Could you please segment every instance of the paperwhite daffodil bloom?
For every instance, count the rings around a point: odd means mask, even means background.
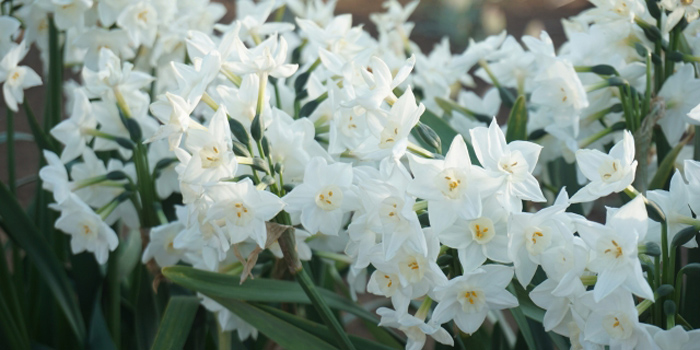
[[[92,70],[100,70],[100,63],[103,49],[110,50],[118,56],[125,60],[132,59],[135,55],[134,49],[129,44],[130,40],[127,32],[122,29],[107,29],[100,27],[93,27],[79,35],[75,40],[76,47],[86,49],[85,60],[85,67]],[[102,4],[103,0],[98,3]]]
[[[692,160],[684,160],[684,174],[688,182],[686,187],[689,205],[695,214],[700,216],[700,162]]]
[[[266,22],[273,10],[284,4],[280,2],[268,0],[256,3],[250,0],[236,1],[236,13],[238,20],[241,24],[241,30],[240,37],[243,39],[253,38],[253,39],[276,33],[281,33],[294,30],[294,25],[290,23],[270,21]],[[221,29],[225,28],[222,26],[217,26]]]
[[[108,259],[109,251],[114,251],[119,243],[116,233],[104,222],[102,218],[74,194],[70,194],[66,199],[57,206],[61,213],[55,224],[56,228],[70,235],[71,235],[71,251],[75,254],[86,251],[93,253],[98,263],[102,264],[106,263]]]
[[[202,298],[201,303],[206,309],[216,314],[217,320],[223,332],[231,332],[235,331],[240,341],[242,342],[249,338],[257,339],[258,334],[258,330],[230,311],[225,307],[213,300],[199,293],[198,296]]]
[[[18,112],[18,104],[24,102],[24,90],[32,87],[41,85],[41,79],[34,70],[26,66],[20,66],[19,63],[27,54],[26,41],[22,41],[20,44],[15,46],[8,51],[0,61],[0,83],[4,81],[3,90],[3,95],[8,107],[12,110]]]
[[[222,182],[209,186],[206,190],[207,195],[213,200],[213,205],[208,209],[206,221],[226,222],[221,227],[227,233],[232,244],[240,243],[250,238],[256,242],[260,248],[264,249],[267,238],[267,231],[265,222],[270,220],[281,211],[284,205],[281,199],[270,192],[256,189],[251,179],[247,178],[239,182]]]
[[[153,77],[145,73],[133,70],[134,66],[129,62],[122,63],[118,56],[114,52],[107,48],[103,47],[99,53],[98,70],[92,70],[87,67],[83,67],[82,74],[86,89],[90,97],[100,97],[107,98],[111,101],[120,102],[116,95],[121,94],[128,103],[131,97],[140,93],[140,89],[153,81]]]
[[[58,29],[66,30],[72,27],[82,27],[84,23],[85,13],[87,11],[93,6],[93,0],[50,0],[53,8],[55,24]]]
[[[65,145],[61,155],[61,160],[66,163],[78,157],[82,154],[93,137],[90,131],[95,131],[97,125],[97,121],[90,102],[83,89],[76,89],[74,92],[74,100],[72,113],[68,119],[64,120],[53,128],[49,133],[57,140]]]
[[[393,258],[387,259],[382,252],[383,248],[379,246],[372,248],[379,254],[373,254],[371,260],[377,271],[372,277],[368,286],[368,291],[381,295],[391,295],[393,305],[398,310],[406,310],[411,300],[422,297],[427,294],[434,298],[433,292],[437,286],[444,285],[448,280],[436,262],[440,249],[440,243],[430,227],[423,229],[427,246],[427,254],[416,250],[409,245],[402,246]],[[398,285],[394,288],[396,281]]]
[[[488,128],[480,127],[470,130],[473,147],[479,161],[490,177],[499,181],[500,185],[496,191],[496,196],[507,211],[512,212],[520,212],[522,208],[522,200],[528,200],[536,202],[542,202],[546,201],[539,186],[538,182],[532,174],[537,162],[542,147],[534,143],[525,141],[514,141],[508,144],[506,143],[505,136],[494,118]]]
[[[543,252],[540,260],[542,268],[548,276],[549,280],[557,283],[551,293],[555,296],[565,297],[577,295],[585,291],[585,287],[581,281],[581,277],[584,273],[589,260],[588,257],[588,248],[583,241],[578,237],[566,235],[566,238],[570,239],[559,245]]]
[[[171,62],[171,67],[175,74],[174,76],[177,82],[178,87],[173,93],[184,98],[190,106],[196,106],[202,97],[208,85],[212,83],[219,73],[222,65],[221,56],[218,52],[212,51],[202,58],[197,57],[193,59],[193,65],[187,65],[175,62]]]
[[[177,264],[184,254],[184,250],[175,248],[174,243],[175,237],[186,228],[181,221],[175,221],[166,224],[151,228],[149,235],[150,240],[146,248],[144,249],[141,261],[146,264],[153,258],[160,267],[171,266]],[[175,212],[187,209],[183,207],[177,207]]]
[[[413,209],[415,198],[406,194],[406,189],[412,179],[402,164],[394,161],[390,158],[385,158],[380,164],[378,173],[374,168],[366,167],[366,169],[355,167],[355,181],[358,187],[361,201],[365,214],[358,215],[353,221],[366,220],[373,230],[382,234],[382,243],[387,260],[393,258],[403,244],[411,245],[413,250],[427,254],[427,248],[425,238],[418,217]]]
[[[592,310],[585,321],[584,339],[599,345],[608,346],[612,349],[658,349],[650,335],[638,320],[638,315],[632,295],[623,289],[616,289],[606,297],[596,302],[590,294],[583,295],[582,301]]]
[[[343,223],[343,219],[346,213],[357,207],[357,199],[352,185],[353,177],[352,167],[346,163],[340,163],[328,164],[324,158],[314,157],[308,163],[305,170],[303,183],[298,185],[282,199],[287,205],[286,210],[291,213],[301,213],[301,224],[312,234],[320,232],[326,235],[337,236]]]
[[[421,116],[425,110],[425,106],[421,103],[416,106],[416,99],[410,86],[391,108],[389,115],[385,118],[381,118],[376,126],[371,129],[372,134],[354,150],[364,159],[381,159],[389,155],[397,159],[404,155],[408,145],[408,137],[412,128],[417,124]]]
[[[585,289],[579,282],[580,288],[577,288],[576,294],[568,296],[554,295],[552,292],[558,288],[559,282],[551,279],[547,279],[532,290],[529,294],[530,299],[538,306],[546,311],[542,323],[546,331],[550,331],[570,337],[572,336],[569,326],[575,322],[572,312],[572,307],[581,303],[577,303],[579,297],[585,293]]]
[[[687,332],[682,326],[678,325],[668,330],[664,330],[654,325],[648,324],[642,324],[643,326],[652,338],[655,344],[662,350],[691,350],[695,348],[700,340],[700,330],[696,329]]]
[[[513,268],[500,265],[485,265],[478,269],[452,279],[446,285],[436,287],[435,292],[439,302],[433,313],[431,321],[440,324],[453,320],[460,330],[468,334],[473,334],[481,326],[490,310],[500,310],[519,306],[517,299],[505,289],[513,277]]]
[[[430,322],[427,323],[421,319],[404,312],[400,312],[384,307],[376,309],[376,313],[381,316],[379,324],[381,326],[396,328],[405,333],[408,339],[405,350],[418,350],[423,349],[426,339],[428,334],[439,343],[452,346],[454,345],[454,341],[450,334],[443,328]]]
[[[190,117],[194,107],[188,103],[185,99],[177,95],[166,92],[165,96],[168,101],[157,101],[150,105],[150,109],[152,113],[162,124],[154,135],[144,142],[148,143],[162,139],[167,138],[170,149],[171,151],[180,146],[182,135],[190,129],[206,129]]]
[[[298,64],[286,64],[285,61],[287,57],[287,42],[283,37],[279,37],[275,34],[270,37],[252,49],[248,49],[240,39],[236,38],[234,43],[239,55],[240,62],[227,62],[223,65],[229,68],[235,73],[239,75],[250,74],[267,75],[278,78],[286,78],[292,75],[298,68]]]
[[[66,167],[56,154],[50,151],[44,150],[43,155],[47,163],[48,164],[39,170],[39,176],[42,181],[42,188],[53,193],[55,201],[58,203],[62,202],[70,193],[70,184]]]
[[[648,191],[647,195],[649,199],[657,204],[662,210],[666,219],[668,235],[668,242],[672,242],[676,234],[683,229],[690,225],[682,222],[683,218],[688,218],[692,217],[691,211],[688,202],[689,192],[680,172],[677,169],[670,181],[669,191],[659,190]],[[683,245],[688,248],[694,248],[698,247],[696,239],[692,239]],[[652,240],[660,244],[660,237]],[[676,249],[669,245],[669,249]]]
[[[644,299],[654,300],[653,291],[644,277],[638,255],[638,243],[644,239],[647,232],[647,214],[642,196],[637,197],[619,209],[608,208],[607,223],[603,225],[594,222],[584,221],[576,222],[580,236],[592,251],[588,267],[592,271],[598,273],[597,281],[594,290],[594,295],[596,302],[602,299],[620,287]]]
[[[408,156],[410,166],[414,179],[407,189],[410,194],[428,201],[428,213],[431,225],[437,234],[441,234],[446,228],[450,226],[459,218],[466,220],[471,220],[479,218],[482,211],[481,194],[487,194],[495,187],[493,182],[482,168],[471,164],[466,144],[461,135],[457,135],[453,140],[444,160],[438,160],[426,159],[410,154]]]
[[[8,52],[14,43],[13,38],[14,40],[15,36],[21,25],[20,21],[15,18],[10,16],[2,15],[0,18],[0,55]]]
[[[368,110],[375,110],[379,108],[382,102],[386,99],[392,103],[396,102],[397,98],[392,91],[406,79],[414,67],[416,60],[415,56],[409,57],[393,79],[392,73],[386,63],[374,55],[370,60],[370,66],[371,72],[367,69],[361,69],[360,72],[364,81],[365,85],[356,87],[355,92],[357,95],[356,99],[347,103],[349,105],[358,104]]]
[[[694,22],[700,15],[700,3],[693,0],[661,0],[660,3],[661,7],[671,12],[668,16],[666,26],[665,24],[665,29],[670,30],[677,25],[684,16],[688,22]]]
[[[568,196],[565,190],[560,193],[554,205],[534,213],[515,213],[510,216],[508,227],[509,242],[508,247],[508,255],[514,263],[516,277],[523,287],[527,286],[533,278],[537,268],[542,262],[543,253],[548,250],[571,241],[573,234],[569,226],[570,221],[565,212],[569,205]]]
[[[674,146],[678,143],[685,131],[687,123],[691,123],[696,125],[700,125],[700,119],[693,110],[700,98],[700,79],[695,78],[693,64],[684,64],[677,68],[676,72],[667,79],[658,94],[665,102],[665,111],[662,117],[658,122],[662,129],[670,145]],[[700,1],[698,1],[696,6],[700,6]],[[697,8],[694,12],[698,13]]]
[[[204,183],[213,182],[227,178],[231,178],[236,174],[237,162],[232,149],[232,138],[227,118],[227,112],[225,106],[221,106],[212,117],[206,130],[194,129],[189,131],[185,144],[186,149],[191,153],[191,158],[184,161],[186,157],[182,153],[187,153],[180,149],[176,149],[176,154],[186,166],[180,176],[181,180],[190,183]]]
[[[626,129],[623,134],[623,139],[614,145],[607,155],[597,150],[581,149],[576,152],[576,160],[580,170],[591,182],[579,190],[571,199],[571,203],[587,202],[592,201],[604,196],[622,191],[634,181],[637,164],[635,158],[635,147],[633,135]]]
[[[126,30],[134,46],[137,47],[142,45],[149,48],[152,47],[155,41],[158,28],[158,12],[154,6],[147,2],[138,2],[130,5],[123,10],[116,20],[118,26]]]
[[[511,259],[508,255],[508,241],[507,220],[508,214],[497,202],[494,197],[485,201],[481,216],[471,220],[457,219],[453,225],[440,232],[438,235],[441,242],[449,247],[457,249],[459,259],[464,271],[471,271],[481,266],[487,259],[503,263],[510,263]]]

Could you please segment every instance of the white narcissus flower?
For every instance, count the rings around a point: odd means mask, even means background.
[[[126,7],[117,18],[117,25],[127,31],[134,47],[138,47],[142,45],[146,47],[152,47],[155,41],[158,28],[158,12],[149,2],[137,2]]]
[[[392,303],[397,310],[406,310],[411,300],[422,297],[426,294],[434,298],[433,292],[437,286],[444,285],[448,280],[436,262],[440,251],[440,245],[436,236],[430,228],[424,228],[424,232],[427,246],[427,254],[413,249],[408,245],[403,246],[392,259],[388,259],[383,255],[381,246],[377,245],[373,249],[375,253],[371,258],[371,263],[379,272],[373,276],[377,289],[368,284],[368,290],[376,294],[387,295],[386,293],[391,292]],[[392,293],[393,283],[398,282],[397,290]]]
[[[87,145],[94,138],[90,131],[95,131],[97,125],[97,121],[90,102],[83,89],[74,89],[74,98],[73,109],[69,118],[64,120],[53,128],[49,133],[57,140],[65,145],[61,155],[61,160],[66,163],[80,156],[88,146]]]
[[[344,215],[357,207],[357,199],[352,185],[353,174],[351,165],[346,163],[327,164],[326,159],[319,157],[313,157],[306,166],[303,183],[298,185],[282,199],[287,205],[286,210],[291,213],[300,213],[302,225],[312,234],[320,232],[326,235],[337,236],[342,225]]]
[[[250,239],[256,242],[260,248],[265,248],[267,237],[267,231],[265,222],[270,220],[281,211],[284,205],[281,199],[270,192],[256,189],[251,179],[247,178],[237,183],[231,182],[220,182],[207,188],[206,193],[214,201],[207,213],[206,221],[225,222],[221,227],[228,234],[230,243],[235,244]]]
[[[418,122],[426,107],[422,103],[416,104],[416,99],[410,86],[391,108],[388,116],[379,119],[377,126],[373,128],[373,134],[368,137],[364,142],[359,145],[355,151],[364,159],[381,159],[387,156],[391,156],[398,159],[404,155],[408,146],[408,138],[412,129]]]
[[[618,288],[606,297],[598,301],[594,301],[595,297],[591,297],[590,292],[583,296],[581,301],[592,310],[585,321],[584,334],[584,339],[599,345],[607,346],[611,349],[619,349],[630,350],[634,349],[647,350],[658,349],[650,335],[638,320],[638,314],[632,295],[624,289]]]
[[[607,155],[597,150],[581,149],[576,152],[576,161],[581,171],[591,182],[579,190],[571,199],[571,203],[587,202],[592,201],[604,196],[622,191],[634,181],[637,164],[635,158],[635,147],[633,135],[626,129],[623,134],[623,139],[614,145]]]
[[[41,79],[34,70],[26,66],[20,66],[19,63],[25,56],[28,50],[24,41],[10,49],[0,61],[0,83],[4,81],[3,90],[3,95],[8,107],[12,110],[18,112],[18,104],[24,102],[24,90],[36,86],[41,85]]]
[[[221,327],[222,331],[229,332],[236,331],[238,337],[241,342],[249,338],[257,339],[258,334],[258,330],[217,302],[203,295],[198,293],[198,296],[202,298],[201,303],[206,309],[216,314],[217,321]]]
[[[688,182],[686,188],[688,192],[688,197],[689,204],[691,208],[696,214],[700,215],[700,162],[692,160],[684,160],[684,174]]]
[[[166,91],[165,96],[168,102],[161,100],[153,103],[150,108],[152,113],[162,124],[154,135],[144,142],[148,143],[162,139],[166,137],[171,151],[180,146],[182,135],[190,129],[206,129],[190,117],[195,106],[190,105],[184,98]]]
[[[139,90],[152,82],[155,78],[148,74],[138,71],[133,70],[134,66],[129,62],[121,62],[120,58],[111,50],[103,46],[99,52],[99,60],[97,70],[91,70],[88,66],[83,67],[82,74],[85,87],[90,97],[98,97],[107,98],[111,101],[120,102],[115,95],[121,94],[127,102],[136,96],[140,94]]]
[[[508,250],[509,257],[514,263],[516,277],[524,288],[531,282],[538,265],[542,264],[543,253],[550,249],[569,243],[573,237],[573,233],[568,226],[570,221],[565,212],[569,205],[568,196],[565,190],[560,193],[554,205],[534,213],[515,213],[510,216],[508,226],[508,233],[509,237]]]
[[[184,230],[185,226],[179,221],[175,221],[166,224],[151,228],[149,235],[150,240],[143,253],[141,261],[146,264],[153,258],[160,267],[171,266],[177,264],[184,254],[184,250],[175,248],[174,245],[174,240],[177,235]],[[175,210],[182,210],[181,207]]]
[[[688,203],[689,192],[680,172],[677,169],[670,181],[669,190],[654,190],[647,193],[648,199],[659,205],[665,215],[667,226],[668,238],[668,242],[672,242],[676,234],[690,225],[682,221],[693,216]],[[696,239],[692,239],[683,245],[688,248],[694,248],[698,247]],[[652,240],[660,244],[660,238]],[[676,248],[669,246],[669,251]]]
[[[368,110],[374,110],[379,109],[380,105],[385,99],[391,103],[395,103],[397,99],[392,90],[405,81],[413,69],[416,59],[414,55],[408,58],[395,77],[392,77],[392,73],[386,63],[374,55],[370,60],[370,66],[371,72],[367,69],[361,69],[360,72],[366,86],[356,88],[357,98],[347,104],[349,105],[358,104]]]
[[[517,299],[504,289],[510,283],[513,277],[513,268],[500,265],[485,265],[480,268],[471,272],[467,272],[463,275],[452,279],[445,285],[436,287],[435,291],[439,302],[433,313],[431,321],[441,325],[451,320],[465,333],[472,334],[477,331],[484,321],[490,310],[500,310],[519,306]]]
[[[507,211],[512,212],[520,212],[522,208],[522,200],[528,200],[536,202],[546,202],[537,180],[532,174],[537,162],[542,146],[526,141],[514,141],[507,144],[503,132],[494,118],[488,128],[480,127],[470,130],[474,150],[480,163],[487,171],[489,176],[501,182],[496,191],[496,196]]]
[[[66,167],[56,154],[50,151],[44,150],[43,153],[44,158],[48,164],[40,168],[39,175],[42,181],[42,188],[51,192],[53,192],[54,198],[57,203],[61,202],[69,195],[71,190]]]
[[[93,6],[93,0],[50,0],[53,7],[55,24],[58,29],[65,30],[74,27],[82,27],[84,23],[85,13],[87,11]]]
[[[661,0],[660,5],[665,9],[672,12],[668,16],[664,29],[668,32],[678,24],[684,16],[688,22],[694,22],[700,15],[700,3],[692,0]]]
[[[116,233],[105,223],[101,217],[97,214],[75,194],[70,194],[66,199],[57,206],[61,213],[60,217],[55,221],[55,227],[71,236],[71,251],[75,254],[85,251],[93,253],[98,263],[102,264],[106,263],[108,259],[109,251],[114,251],[119,243]]]
[[[638,243],[644,239],[647,232],[647,214],[643,199],[641,195],[618,209],[608,208],[607,221],[605,225],[587,221],[576,221],[577,226],[580,236],[592,251],[588,267],[592,271],[598,273],[597,281],[594,288],[594,297],[597,302],[620,288],[646,299],[654,300],[653,291],[644,277],[640,261],[638,257]]]
[[[680,324],[668,330],[664,330],[654,325],[648,324],[642,324],[643,326],[653,339],[655,344],[662,350],[691,350],[695,349],[700,341],[700,329],[695,329],[687,332]]]
[[[428,201],[428,213],[431,225],[438,235],[458,219],[470,220],[478,218],[482,211],[481,194],[488,194],[489,189],[494,189],[494,182],[486,174],[482,168],[472,165],[465,142],[461,135],[457,135],[453,140],[444,160],[425,159],[411,154],[408,155],[409,162],[414,178],[407,190],[410,194]]]
[[[206,130],[198,129],[193,129],[189,131],[185,144],[186,149],[191,153],[191,159],[182,154],[186,152],[181,149],[176,149],[176,155],[186,166],[179,178],[183,181],[194,184],[201,184],[218,181],[222,179],[231,178],[236,174],[237,162],[232,149],[232,138],[227,118],[227,112],[225,106],[221,106],[212,117]]]
[[[700,79],[695,78],[694,67],[692,64],[684,64],[678,68],[677,71],[667,79],[658,94],[665,101],[665,111],[658,123],[661,127],[670,145],[674,146],[679,142],[685,131],[687,123],[691,123],[696,125],[700,125],[700,120],[693,108],[697,106],[697,103],[700,99]],[[700,0],[697,5],[700,6]],[[696,8],[696,15],[698,11]]]
[[[454,341],[450,334],[443,328],[431,322],[427,323],[422,319],[404,312],[400,312],[384,307],[376,309],[377,314],[381,316],[379,326],[396,328],[405,333],[408,339],[405,350],[418,350],[423,349],[426,339],[428,334],[439,343],[452,346],[454,345]]]
[[[569,325],[575,322],[572,313],[572,306],[581,304],[576,302],[581,295],[585,292],[585,288],[581,287],[576,293],[570,296],[566,296],[554,295],[553,291],[558,288],[559,282],[551,279],[547,279],[532,290],[529,294],[530,299],[538,306],[546,311],[542,323],[546,331],[550,331],[570,337],[572,336]]]
[[[276,34],[271,36],[254,48],[248,49],[239,38],[235,38],[235,45],[239,55],[240,62],[225,62],[224,66],[231,69],[235,73],[239,75],[249,74],[268,75],[278,78],[286,78],[292,75],[298,68],[298,64],[286,64],[285,61],[287,57],[287,43],[283,36],[279,38]]]
[[[463,269],[469,271],[476,269],[488,259],[503,263],[508,263],[512,261],[508,255],[508,248],[507,213],[493,197],[484,203],[484,207],[481,216],[471,220],[457,219],[454,224],[438,234],[441,243],[449,247],[457,249],[459,259]]]
[[[0,18],[0,54],[6,53],[11,47],[14,44],[13,39],[15,39],[15,35],[19,29],[21,25],[20,21],[13,17],[5,15],[1,15]]]

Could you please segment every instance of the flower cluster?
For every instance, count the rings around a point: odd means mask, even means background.
[[[470,44],[463,53],[452,54],[446,39],[426,55],[409,37],[414,23],[407,22],[418,1],[403,6],[394,0],[385,2],[386,13],[372,15],[379,37],[373,37],[347,15],[333,16],[335,1],[238,1],[235,21],[219,24],[224,7],[205,1],[124,1],[54,0],[27,2],[14,15],[25,23],[23,41],[16,44],[21,21],[9,16],[0,17],[0,74],[5,102],[15,111],[24,99],[24,90],[42,83],[37,73],[20,63],[32,43],[47,57],[50,33],[65,32],[64,62],[75,66],[80,81],[65,84],[68,117],[49,131],[63,146],[61,152],[44,151],[43,188],[52,192],[60,216],[54,226],[70,235],[73,254],[88,250],[103,265],[119,244],[119,237],[150,228],[141,261],[167,266],[184,263],[209,271],[228,271],[239,265],[254,274],[257,255],[268,249],[277,259],[289,254],[273,234],[273,225],[294,226],[295,253],[304,261],[316,254],[345,261],[351,294],[367,292],[387,298],[387,306],[377,310],[381,325],[396,328],[408,335],[407,349],[421,349],[428,335],[443,344],[454,344],[452,324],[463,333],[474,334],[488,318],[520,305],[523,291],[544,313],[544,329],[568,337],[575,348],[648,349],[691,348],[700,333],[666,323],[657,325],[641,322],[639,316],[663,296],[659,287],[677,281],[671,260],[663,260],[664,276],[649,256],[674,257],[677,244],[694,249],[698,243],[687,232],[700,229],[700,162],[688,159],[695,125],[700,125],[700,84],[694,63],[700,50],[698,8],[690,1],[600,0],[590,9],[563,22],[568,41],[557,51],[546,32],[518,40],[504,32]],[[258,331],[212,299],[204,298],[202,304],[217,315],[222,328],[255,338]],[[594,221],[593,201],[624,191],[632,200],[617,208],[606,207],[604,224]],[[664,37],[674,46],[683,38],[690,52],[668,51],[662,59],[653,41]],[[502,107],[512,110],[506,127],[499,126],[496,117]],[[294,23],[270,20],[286,9],[294,13]],[[477,81],[493,86],[480,97],[472,89]],[[660,187],[650,174],[666,172]],[[571,169],[565,182],[556,169]],[[674,154],[665,171],[663,154]],[[665,72],[651,62],[665,60]],[[443,154],[442,141],[452,142]]]

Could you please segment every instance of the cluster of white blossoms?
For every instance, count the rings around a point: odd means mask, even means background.
[[[657,118],[667,144],[681,148],[669,190],[634,192],[632,184],[645,190],[652,176],[635,183],[636,173],[654,174],[657,154],[644,138],[643,125],[633,135],[628,116],[639,91],[648,91],[647,58],[639,53],[655,51],[648,35],[681,35],[693,54],[700,54],[700,22],[694,1],[664,0],[651,12],[643,0],[595,0],[593,8],[563,22],[568,41],[557,52],[546,32],[518,40],[505,32],[468,45],[466,51],[452,55],[447,39],[426,54],[408,37],[415,24],[407,22],[418,1],[403,6],[394,0],[384,3],[387,12],[371,16],[379,34],[375,39],[348,15],[333,16],[336,1],[238,1],[235,21],[221,25],[224,7],[204,0],[39,0],[14,2],[23,5],[11,16],[0,16],[0,81],[7,106],[16,111],[24,99],[23,90],[42,83],[37,73],[20,63],[32,43],[48,58],[51,31],[64,33],[63,61],[78,73],[78,79],[65,84],[67,118],[49,132],[64,146],[59,155],[47,150],[40,174],[45,189],[53,192],[59,217],[55,227],[70,235],[73,253],[89,251],[103,264],[118,246],[120,233],[151,228],[142,261],[166,266],[184,263],[209,271],[223,271],[267,248],[280,259],[284,252],[270,235],[270,222],[295,226],[296,250],[303,261],[316,253],[346,254],[350,263],[347,276],[353,294],[366,291],[390,299],[390,307],[379,308],[380,324],[406,332],[408,349],[421,349],[428,335],[440,343],[453,344],[454,338],[443,325],[451,323],[468,335],[477,331],[487,318],[502,317],[501,310],[518,307],[515,289],[529,290],[529,299],[545,310],[544,329],[569,337],[576,349],[691,349],[700,339],[700,332],[641,323],[638,316],[655,300],[654,277],[642,268],[650,264],[649,246],[664,246],[687,227],[700,228],[700,162],[689,160],[691,124],[700,125],[700,82],[693,60],[679,60],[655,99],[649,119]],[[570,210],[573,203],[583,203],[587,212],[596,199],[627,190],[635,198],[618,208],[606,208],[605,225]],[[513,138],[495,120],[501,105],[512,107],[517,95],[526,101],[528,116],[520,131],[525,137]],[[571,197],[552,182],[559,175],[546,169],[561,156],[577,167],[579,189]],[[238,330],[239,337],[257,336],[257,331],[211,299],[202,304],[217,314],[223,330]],[[457,133],[445,154],[425,115]],[[167,198],[179,200],[170,222],[161,207]],[[478,80],[494,86],[481,97],[469,90]],[[657,207],[666,221],[648,213],[645,205]],[[549,188],[550,206],[540,186]],[[688,239],[684,246],[697,247],[696,239]],[[621,94],[620,80],[631,93]],[[539,268],[547,279],[534,277]]]

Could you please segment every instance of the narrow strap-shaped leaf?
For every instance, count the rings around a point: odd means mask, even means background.
[[[171,298],[166,309],[159,329],[151,349],[155,350],[164,349],[182,349],[186,341],[197,310],[199,306],[199,302],[198,298],[191,296],[176,296]]]
[[[0,332],[10,349],[29,349],[28,339],[24,335],[20,328],[25,326],[17,323],[17,320],[13,316],[9,305],[4,297],[0,299],[0,325],[1,323]]]
[[[673,171],[676,159],[687,142],[687,138],[683,141],[682,141],[667,153],[663,160],[659,165],[658,169],[656,173],[652,179],[649,185],[650,190],[658,189],[662,189],[668,180],[668,179]]]
[[[291,324],[293,324],[301,329],[314,335],[330,343],[334,341],[327,327],[321,324],[310,321],[300,317],[266,305],[255,305],[260,309],[273,315]],[[354,346],[358,349],[375,350],[385,350],[402,348],[398,346],[392,347],[360,337],[350,335],[349,337]]]
[[[290,350],[305,350],[309,349],[322,350],[327,350],[336,349],[335,347],[308,332],[261,309],[247,303],[228,298],[224,298],[207,295],[223,306],[254,327],[260,332],[278,344],[282,348]]]
[[[433,129],[445,144],[451,144],[451,143],[455,136],[460,134],[443,119],[438,116],[431,111],[426,109],[422,115],[420,121]],[[471,144],[472,143],[466,142],[471,161],[474,164],[478,164],[478,160]],[[443,155],[447,153],[450,147],[442,147]]]
[[[84,344],[86,332],[84,322],[74,294],[65,271],[62,269],[63,264],[58,259],[46,241],[45,237],[41,235],[36,227],[7,188],[4,183],[0,183],[0,214],[8,230],[7,234],[25,251],[51,291],[70,325],[79,343]]]
[[[246,301],[259,302],[291,303],[310,304],[310,300],[299,285],[294,282],[258,278],[239,284],[239,277],[196,269],[184,266],[163,267],[163,273],[165,277],[182,286],[202,293],[207,295]],[[319,292],[331,308],[351,313],[363,319],[373,322],[378,324],[378,318],[372,313],[355,304],[351,301],[325,289],[319,288]]]
[[[517,140],[527,140],[527,131],[528,113],[525,98],[522,94],[516,100],[513,106],[507,122],[508,127],[505,135],[507,143]]]

